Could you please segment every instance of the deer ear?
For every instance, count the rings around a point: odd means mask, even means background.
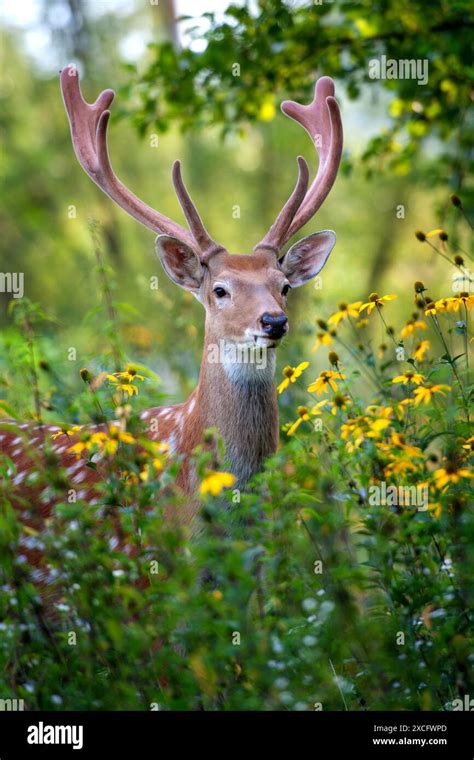
[[[325,264],[336,242],[336,236],[334,232],[329,230],[323,231],[311,234],[296,243],[291,247],[280,261],[280,266],[282,270],[287,277],[292,288],[297,287],[302,285],[317,275],[321,270]]]
[[[203,276],[203,269],[197,254],[185,243],[174,237],[166,235],[159,235],[156,239],[155,244],[155,248],[163,266],[170,279],[183,288],[192,292],[198,291],[202,282]]]

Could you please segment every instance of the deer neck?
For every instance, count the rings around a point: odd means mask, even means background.
[[[238,349],[235,345],[214,339],[211,334],[206,333],[199,383],[196,390],[197,406],[200,411],[202,429],[216,427],[225,441],[226,455],[232,471],[237,477],[239,485],[243,485],[252,475],[261,469],[265,458],[276,451],[278,440],[278,411],[274,381],[275,365],[275,349],[260,349],[258,353],[253,350]]]

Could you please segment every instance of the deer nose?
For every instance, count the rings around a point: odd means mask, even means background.
[[[282,314],[275,316],[265,312],[260,319],[263,330],[269,337],[280,339],[287,331],[287,326],[288,320],[286,315]]]

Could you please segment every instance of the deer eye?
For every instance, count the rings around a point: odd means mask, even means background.
[[[219,287],[215,287],[213,292],[214,292],[217,297],[218,298],[222,298],[227,295],[227,293],[225,289],[221,287],[217,286]]]
[[[286,296],[291,288],[291,287],[288,283],[283,286],[282,293],[283,296]]]

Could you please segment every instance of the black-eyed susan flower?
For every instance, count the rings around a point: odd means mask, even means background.
[[[368,302],[362,304],[359,309],[359,313],[363,312],[366,309],[369,316],[375,307],[381,308],[385,303],[397,298],[396,294],[391,294],[383,296],[380,296],[376,293],[371,293],[368,298]]]
[[[396,431],[392,431],[389,446],[402,451],[408,456],[414,458],[424,457],[422,450],[418,447],[411,444],[406,441],[405,435]]]
[[[335,380],[343,380],[347,377],[341,373],[327,370],[321,372],[319,376],[307,389],[310,393],[316,392],[318,396],[323,393],[328,393],[330,388],[337,393],[338,388]]]
[[[221,472],[208,470],[200,485],[199,491],[202,496],[209,494],[215,496],[219,496],[225,488],[230,488],[236,483],[236,477],[232,473],[226,472]]]
[[[418,362],[422,362],[426,353],[430,347],[430,343],[427,339],[419,343],[415,348],[413,355],[413,358]]]
[[[450,390],[450,386],[439,384],[427,384],[427,385],[418,387],[414,391],[415,405],[419,405],[423,402],[427,405],[432,399],[434,394],[446,395],[445,392]]]
[[[301,363],[296,367],[287,366],[283,369],[282,373],[285,379],[279,384],[277,389],[279,394],[283,393],[284,390],[289,386],[290,382],[294,383],[298,377],[300,377],[304,370],[309,366],[309,362],[306,361]]]
[[[340,303],[336,312],[330,316],[328,320],[328,324],[334,327],[338,326],[342,320],[352,317],[357,318],[359,314],[359,310],[362,304],[362,301],[357,301],[349,304],[345,303]]]
[[[338,393],[333,396],[332,401],[328,402],[329,407],[332,415],[336,415],[339,410],[343,411],[347,411],[348,407],[351,403],[351,400],[349,396]]]
[[[360,416],[349,420],[345,423],[341,425],[340,434],[342,440],[346,441],[346,447],[350,452],[354,450],[354,448],[359,448],[364,440],[366,428],[367,418],[363,416]]]
[[[384,467],[384,474],[386,478],[395,475],[404,475],[410,473],[414,473],[418,471],[419,465],[406,456],[398,456],[398,457],[391,455],[390,457],[391,461]]]
[[[416,320],[412,319],[407,322],[405,326],[401,331],[401,337],[404,339],[414,334],[415,330],[426,330],[427,328],[426,322],[420,320]]]
[[[163,442],[151,441],[146,443],[147,454],[151,459],[151,463],[149,462],[145,463],[145,464],[140,472],[140,479],[145,482],[149,480],[154,472],[158,473],[163,471],[166,462],[166,458],[170,451],[170,445]]]
[[[332,345],[333,339],[330,333],[321,331],[317,333],[316,341],[312,349],[311,349],[314,353],[319,347]]]
[[[378,438],[385,429],[391,424],[390,420],[385,418],[380,418],[369,422],[368,429],[366,433],[366,438]]]
[[[350,453],[361,446],[365,439],[373,440],[378,439],[391,424],[390,418],[392,411],[390,407],[387,407],[386,414],[373,419],[367,415],[361,415],[355,418],[347,420],[341,427],[341,439],[346,441],[346,448]],[[368,407],[368,410],[374,410],[380,407]]]
[[[298,417],[294,423],[290,427],[287,432],[287,436],[293,436],[300,425],[304,421],[310,421],[310,414],[308,408],[305,406],[298,406],[297,410],[298,414]]]
[[[376,404],[369,404],[365,410],[368,415],[373,416],[378,418],[391,419],[393,418],[393,406],[384,406]]]
[[[392,383],[395,384],[399,383],[404,384],[410,384],[419,385],[424,382],[425,377],[421,374],[409,370],[402,374],[392,379]]]
[[[459,466],[459,463],[449,462],[446,466],[435,471],[433,475],[436,487],[440,490],[451,484],[457,485],[462,479],[473,478],[473,473],[466,467]]]
[[[78,459],[83,452],[88,451],[97,450],[106,455],[114,456],[120,443],[130,444],[135,443],[135,439],[130,433],[123,431],[116,425],[110,425],[108,430],[98,431],[90,435],[83,440],[79,441],[69,448],[68,452],[77,454]]]
[[[130,367],[127,370],[107,375],[107,379],[115,385],[114,389],[128,393],[129,396],[138,395],[138,387],[133,383],[137,380],[142,381],[145,379],[143,375],[138,374],[134,368]]]
[[[436,302],[435,306],[438,311],[457,312],[463,306],[469,310],[474,302],[474,296],[466,292],[463,292],[458,295],[453,297],[448,297]]]
[[[63,429],[55,433],[51,436],[53,440],[55,440],[62,435],[66,435],[69,436],[73,435],[81,430],[81,426],[77,425],[73,426],[69,429]]]

